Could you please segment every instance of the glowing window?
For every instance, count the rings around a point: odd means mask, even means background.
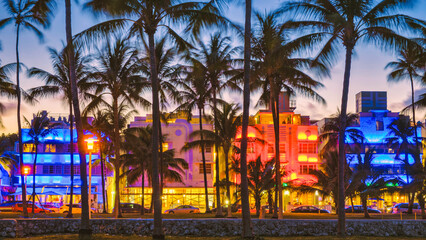
[[[163,152],[167,151],[169,148],[169,144],[166,142],[162,144],[162,148]]]
[[[301,140],[306,140],[307,139],[307,135],[304,133],[302,132],[298,134],[298,139]]]
[[[56,145],[52,144],[46,144],[45,147],[45,152],[54,152],[52,153],[56,152]]]
[[[308,138],[308,140],[315,141],[317,140],[317,136],[315,135],[310,135]]]
[[[308,160],[307,156],[305,155],[299,155],[298,157],[298,161],[301,162],[307,162]]]
[[[35,149],[34,144],[23,144],[23,151],[26,152],[35,152]]]
[[[308,162],[316,162],[319,160],[315,157],[309,157],[308,160]]]

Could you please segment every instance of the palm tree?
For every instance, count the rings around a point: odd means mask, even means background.
[[[249,118],[250,96],[250,74],[251,68],[250,64],[251,58],[251,26],[252,4],[252,0],[245,0],[245,16],[244,39],[244,75],[243,98],[243,106],[242,129],[241,151],[240,162],[241,160],[241,165],[240,169],[241,173],[241,191],[242,213],[242,220],[243,224],[242,235],[243,238],[253,238],[253,234],[252,229],[249,202],[248,182],[247,171],[247,150],[248,130]]]
[[[5,65],[0,65],[0,96],[4,96],[9,98],[13,98],[16,97],[16,85],[12,83],[9,79],[8,75],[14,70],[15,65],[13,64],[9,64]],[[0,113],[3,113],[5,107],[3,103],[0,103]],[[0,128],[4,127],[3,126],[2,121],[0,116]]]
[[[21,174],[21,181],[24,217],[28,217],[26,198],[26,191],[24,182],[23,167],[24,167],[23,160],[23,148],[21,128],[21,90],[20,75],[21,63],[19,57],[19,38],[21,30],[25,29],[31,31],[37,35],[41,41],[43,34],[37,27],[37,25],[47,28],[49,26],[52,10],[54,6],[52,0],[39,0],[35,1],[29,0],[3,0],[3,5],[9,16],[9,17],[0,20],[0,29],[9,24],[13,24],[16,28],[16,91],[18,103],[17,104],[17,117],[19,141],[19,162]]]
[[[71,180],[70,201],[68,215],[67,213],[67,218],[72,218],[73,216],[72,212],[73,200],[74,172],[74,126],[72,100],[72,94],[70,72],[70,60],[67,48],[66,47],[60,52],[56,51],[55,49],[49,48],[49,51],[54,71],[54,73],[51,73],[45,70],[37,68],[32,68],[28,70],[28,76],[38,78],[45,82],[45,85],[29,89],[30,95],[36,97],[49,97],[58,95],[62,95],[65,103],[69,106],[70,152],[70,166],[71,172],[70,176]],[[89,63],[89,58],[82,55],[80,48],[74,48],[75,53],[74,54],[75,74],[77,79],[77,84],[81,83],[86,77],[88,72],[87,64]]]
[[[167,37],[163,37],[157,41],[155,45],[155,54],[156,64],[158,76],[159,86],[159,90],[160,118],[159,132],[160,140],[160,146],[162,146],[164,141],[161,137],[162,135],[162,123],[167,124],[166,116],[162,112],[167,110],[170,103],[177,103],[177,88],[170,82],[178,77],[182,69],[178,64],[173,64],[174,60],[178,53],[177,49],[173,48],[166,48],[168,43],[169,43]],[[145,76],[150,77],[150,65],[149,48],[148,44],[144,38],[141,38],[145,54],[147,55],[142,58],[142,71]],[[160,168],[160,193],[162,196],[164,182],[163,175]],[[163,149],[164,148],[160,147],[159,160],[159,165],[162,166],[163,156]]]
[[[399,82],[403,80],[409,79],[411,86],[411,101],[413,120],[414,125],[416,125],[415,106],[414,85],[414,81],[421,83],[423,83],[422,78],[424,78],[426,67],[426,62],[425,51],[424,47],[420,47],[414,44],[408,44],[399,51],[398,56],[398,61],[393,61],[388,63],[385,68],[392,68],[392,72],[388,76],[388,82]],[[415,132],[416,144],[420,142],[418,140],[417,128],[415,128]]]
[[[221,9],[225,1],[194,2],[182,2],[178,0],[140,0],[136,1],[130,0],[119,1],[111,0],[92,0],[85,5],[95,12],[104,13],[116,17],[125,17],[125,18],[111,20],[94,26],[85,32],[87,37],[90,37],[114,30],[123,28],[128,21],[133,24],[132,29],[140,29],[137,31],[133,31],[141,35],[145,33],[148,37],[148,41],[150,61],[150,75],[151,79],[153,127],[154,131],[153,138],[153,145],[154,173],[158,173],[158,154],[159,136],[160,121],[158,92],[159,88],[158,74],[156,66],[155,45],[155,36],[158,30],[163,28],[167,34],[177,43],[179,48],[185,48],[189,45],[170,27],[169,23],[171,22],[179,24],[183,22],[186,32],[190,32],[194,35],[198,35],[199,31],[205,26],[216,24],[223,24],[230,23],[221,16]],[[153,236],[154,239],[164,239],[164,234],[162,229],[161,210],[161,203],[159,183],[158,179],[154,178],[153,184],[154,210],[155,218]]]
[[[273,187],[274,183],[274,171],[273,169],[275,164],[273,159],[265,163],[264,164],[259,156],[255,161],[248,162],[248,170],[249,190],[251,194],[255,200],[256,211],[256,215],[260,215],[261,201],[264,194]]]
[[[202,72],[206,81],[209,81],[211,89],[211,98],[213,105],[213,111],[215,131],[216,136],[218,132],[217,111],[216,113],[217,105],[217,95],[227,88],[238,91],[240,91],[240,87],[236,84],[235,80],[231,78],[230,80],[224,81],[224,78],[229,76],[236,75],[239,71],[233,69],[232,64],[234,60],[233,57],[237,52],[238,48],[232,47],[231,40],[229,37],[222,37],[220,33],[216,33],[211,35],[207,46],[203,41],[199,40],[197,50],[191,51],[191,54],[187,58],[193,65],[197,65]],[[222,210],[220,200],[220,191],[219,184],[216,184],[216,197],[217,209],[216,216],[222,216]],[[216,183],[220,182],[220,174],[218,150],[219,143],[215,143],[216,160],[215,158],[216,166]]]
[[[85,112],[88,113],[102,106],[106,106],[112,113],[113,132],[112,139],[114,144],[115,160],[114,164],[116,175],[116,195],[114,212],[116,217],[121,217],[119,206],[119,179],[120,165],[119,161],[120,151],[120,127],[119,123],[120,113],[120,106],[127,106],[135,108],[135,104],[144,106],[145,107],[149,106],[149,102],[142,98],[139,94],[145,89],[148,84],[140,75],[140,68],[139,59],[137,56],[138,52],[131,46],[128,41],[120,39],[116,39],[114,43],[107,41],[106,45],[101,49],[97,49],[96,57],[98,60],[98,65],[89,75],[89,82],[94,85],[94,94],[86,94],[90,101],[86,107]],[[110,96],[111,103],[107,102]]]
[[[38,112],[33,118],[30,123],[24,116],[24,120],[29,130],[28,134],[33,144],[33,148],[32,150],[35,154],[33,162],[33,186],[32,199],[35,203],[36,192],[35,191],[35,185],[36,181],[35,180],[37,160],[38,151],[38,147],[45,137],[50,134],[54,134],[54,128],[57,124],[51,123],[47,115],[47,112]],[[32,212],[34,215],[34,204],[32,206]]]
[[[335,1],[327,0],[309,0],[305,1],[293,1],[285,4],[281,10],[295,15],[297,19],[293,22],[293,26],[301,30],[307,26],[309,34],[304,37],[308,39],[315,39],[316,45],[321,47],[315,61],[330,64],[335,60],[340,47],[344,46],[345,52],[345,67],[343,83],[341,108],[341,126],[339,130],[339,136],[344,136],[346,121],[347,106],[352,55],[353,55],[355,46],[362,41],[373,44],[384,49],[394,49],[405,45],[409,40],[393,30],[413,30],[415,35],[417,33],[421,34],[422,21],[399,13],[402,9],[412,6],[414,1],[399,0],[395,1],[384,0],[377,2],[378,1],[361,0],[353,1],[339,0]],[[344,171],[345,159],[344,142],[344,138],[340,137],[339,143],[339,209],[343,209],[345,204]],[[339,211],[338,224],[338,235],[345,236],[345,211]]]
[[[348,186],[349,192],[351,188],[358,192],[361,198],[361,202],[363,207],[364,213],[364,218],[370,218],[368,213],[367,202],[368,198],[378,197],[386,191],[391,190],[387,188],[395,188],[393,187],[388,187],[389,183],[397,183],[399,179],[386,179],[383,170],[377,169],[372,165],[374,158],[374,148],[369,148],[362,157],[361,154],[357,154],[356,161],[350,181],[350,185]]]
[[[203,130],[203,119],[205,115],[204,112],[206,102],[209,100],[210,94],[209,89],[211,89],[208,81],[205,81],[204,77],[203,70],[199,65],[193,65],[186,71],[186,75],[184,80],[175,80],[174,84],[181,87],[181,89],[178,93],[180,105],[175,111],[181,111],[186,112],[188,117],[188,122],[192,117],[192,112],[194,109],[198,109],[199,115],[200,140],[201,144],[201,150],[203,167],[204,185],[205,195],[206,213],[210,212],[208,196],[207,174],[206,167],[205,150],[205,146]]]
[[[285,24],[281,25],[277,24],[280,16],[280,11],[274,11],[264,15],[256,13],[258,25],[254,35],[253,42],[254,77],[252,81],[252,88],[259,88],[263,90],[258,104],[271,106],[274,126],[275,146],[275,166],[276,174],[275,205],[280,204],[274,207],[274,217],[282,218],[282,211],[283,207],[280,169],[279,136],[279,94],[284,89],[288,95],[294,95],[297,91],[322,103],[326,102],[314,89],[321,87],[323,85],[304,72],[308,70],[315,72],[320,75],[328,75],[328,70],[323,64],[313,64],[314,60],[306,58],[294,57],[301,45],[305,43],[303,38],[289,41],[287,36],[290,31],[289,27]],[[282,210],[277,212],[277,208]]]
[[[240,111],[240,107],[235,104],[229,104],[224,101],[219,104],[220,108],[216,110],[217,118],[217,131],[203,130],[203,136],[205,139],[202,143],[201,140],[195,140],[187,144],[185,148],[200,148],[204,144],[209,145],[213,145],[217,143],[221,148],[223,152],[225,168],[225,180],[219,181],[224,184],[217,184],[220,186],[225,186],[228,201],[231,202],[230,180],[229,173],[229,155],[232,151],[237,133],[241,126],[241,115],[237,113]],[[191,133],[190,138],[200,137],[201,131],[198,130]],[[232,210],[230,206],[228,206],[227,211],[227,217],[232,217]]]
[[[85,116],[84,129],[94,134],[100,141],[98,142],[100,151],[100,157],[99,161],[94,163],[94,167],[95,165],[100,164],[101,169],[102,185],[103,213],[107,213],[107,209],[106,207],[107,203],[107,199],[105,185],[105,170],[106,164],[104,156],[108,156],[110,151],[111,145],[109,140],[113,134],[111,130],[113,127],[109,120],[111,116],[107,110],[97,110],[93,115],[93,120],[89,124],[89,118]]]
[[[152,131],[153,131],[151,126],[139,128],[131,128],[125,131],[125,143],[128,153],[120,156],[125,160],[123,166],[130,168],[123,175],[127,176],[128,183],[133,184],[141,177],[142,182],[141,186],[142,188],[142,205],[144,208],[144,196],[145,174],[147,174],[149,183],[152,183],[153,176],[152,173],[151,143]],[[163,152],[163,159],[162,172],[166,181],[183,183],[182,175],[186,172],[183,170],[188,168],[188,163],[183,159],[174,157],[175,153],[175,149],[169,149]],[[144,215],[144,210],[142,208],[141,215]]]
[[[414,179],[410,182],[410,174],[414,168],[418,168],[421,163],[420,158],[416,156],[419,152],[418,144],[416,143],[417,139],[415,136],[417,126],[412,127],[409,117],[405,116],[401,116],[392,122],[387,128],[389,129],[389,133],[385,140],[389,147],[396,150],[395,160],[399,160],[403,163],[406,174],[406,178],[405,181],[409,199],[409,205],[407,213],[412,214],[412,209],[415,199],[415,195],[417,190],[410,187]],[[411,155],[415,161],[412,163],[409,158],[409,155]],[[401,159],[401,155],[405,156]]]
[[[338,145],[340,122],[340,111],[337,112],[329,117],[320,131],[323,132],[319,135],[319,139],[322,144],[320,151],[320,156],[329,151],[338,151]],[[356,147],[362,147],[363,143],[365,142],[365,138],[363,132],[355,128],[350,127],[357,124],[359,118],[358,114],[351,113],[347,113],[346,120],[347,118],[345,129],[345,134],[346,138],[345,143],[349,140],[354,143],[355,143]],[[347,143],[345,147],[348,147]]]

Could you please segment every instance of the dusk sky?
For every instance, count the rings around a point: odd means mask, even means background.
[[[356,55],[352,62],[351,81],[349,95],[348,111],[355,112],[355,94],[360,91],[388,91],[388,109],[397,112],[402,109],[410,103],[410,86],[408,81],[396,84],[388,84],[386,78],[389,71],[384,69],[387,63],[395,58],[392,53],[380,51],[377,47],[365,45],[359,45],[356,49]],[[36,67],[51,71],[51,66],[47,48],[51,47],[60,50],[65,40],[65,17],[63,1],[58,1],[61,5],[57,6],[56,13],[50,28],[44,31],[44,40],[41,44],[32,32],[27,31],[21,32],[20,57],[21,61],[28,67]],[[327,100],[327,105],[321,105],[309,99],[297,96],[297,107],[295,111],[304,115],[308,115],[317,120],[335,113],[340,106],[344,64],[344,58],[343,53],[332,70],[331,78],[322,80],[325,87],[317,91]],[[63,103],[61,97],[46,99],[40,99],[39,103],[35,105],[24,104],[22,113],[26,118],[31,118],[33,114],[40,110],[46,110],[51,113],[60,113],[67,114],[69,108]],[[2,49],[0,53],[0,60],[2,65],[15,62],[15,30],[13,24],[0,30],[0,38]],[[79,1],[80,5],[75,5],[73,0],[74,5],[73,12],[73,33],[75,34],[103,20],[95,18],[88,10],[82,10],[82,4],[87,1]],[[16,101],[0,98],[6,106],[6,111],[1,115],[5,129],[0,129],[0,133],[17,132],[16,113]],[[261,12],[278,7],[284,1],[280,0],[254,0],[254,9]],[[227,12],[227,16],[232,20],[242,24],[244,19],[244,5],[231,5]],[[426,0],[419,0],[414,9],[404,12],[415,17],[426,19]],[[27,78],[25,73],[21,73],[22,88],[27,89],[41,85],[42,81]],[[224,98],[230,101],[242,103],[242,95],[233,95],[225,94]],[[251,105],[251,115],[258,111],[254,107],[259,95],[253,95]],[[426,90],[420,86],[416,85],[416,95],[423,94]],[[0,11],[0,19],[8,17],[1,6]],[[146,111],[139,109],[139,115],[146,115]],[[420,113],[417,120],[424,119],[424,113]],[[11,75],[11,80],[15,82],[15,77]],[[151,96],[147,95],[147,99],[151,100]]]

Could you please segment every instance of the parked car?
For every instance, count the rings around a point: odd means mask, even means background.
[[[362,205],[354,205],[354,208],[352,212],[352,206],[350,206],[346,208],[345,207],[345,212],[348,213],[364,213],[364,209]],[[368,214],[369,213],[381,213],[381,211],[379,210],[374,209],[367,207]]]
[[[392,209],[392,213],[407,213],[408,211],[408,203],[398,203],[400,204],[396,204]],[[413,206],[413,213],[421,214],[421,208],[419,204],[418,203],[414,203]]]
[[[7,202],[0,204],[0,212],[12,212],[13,208],[13,206],[17,204],[18,203],[23,203],[21,202]]]
[[[189,205],[180,205],[182,206],[178,206],[178,207],[166,210],[164,213],[174,214],[175,213],[200,213],[200,212],[199,208],[194,207]]]
[[[72,207],[73,207],[72,209],[72,213],[79,214],[83,213],[82,212],[82,206],[79,204],[73,204]],[[59,213],[68,213],[69,211],[69,204],[65,204],[59,208]],[[91,209],[91,213],[96,213],[96,209],[92,208]]]
[[[44,208],[40,205],[37,202],[34,206],[34,213],[51,213],[52,211],[46,208]],[[23,212],[23,203],[17,203],[13,205],[12,210],[14,212]],[[27,210],[29,213],[32,212],[32,208],[33,204],[32,202],[28,202],[27,205]]]
[[[122,213],[140,213],[141,211],[142,206],[140,204],[130,203],[120,203],[120,208]],[[144,212],[147,213],[149,212],[149,209],[145,208],[144,207]]]
[[[314,206],[310,206],[306,205],[307,206],[300,206],[295,208],[290,211],[293,213],[331,213],[328,210],[322,209],[319,208]]]
[[[57,205],[50,203],[44,203],[46,204],[42,204],[43,208],[48,209],[52,212],[55,213],[59,213],[59,209],[60,209]]]

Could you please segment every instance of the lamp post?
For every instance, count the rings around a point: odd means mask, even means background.
[[[89,214],[89,220],[91,217],[91,200],[92,200],[91,188],[92,166],[92,153],[94,150],[94,143],[98,141],[98,140],[93,138],[89,138],[85,140],[87,144],[87,149],[89,153],[89,187],[88,196]]]
[[[24,182],[25,192],[27,188],[27,175],[30,174],[31,168],[29,166],[25,166],[23,168]],[[35,202],[34,200],[33,198],[33,202]],[[24,192],[24,190],[21,191]]]

